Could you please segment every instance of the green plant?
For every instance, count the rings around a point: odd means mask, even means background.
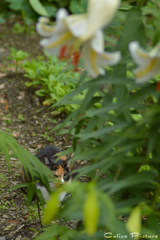
[[[10,207],[10,203],[8,201],[4,201],[2,205],[1,204],[0,209],[2,209],[2,212],[7,212],[8,211],[8,207]]]
[[[15,48],[11,47],[10,49],[11,53],[10,51],[10,56],[7,56],[8,59],[14,62],[15,60],[15,64],[11,66],[15,66],[16,65],[15,69],[16,73],[18,72],[20,63],[21,61],[30,56],[30,54],[28,54],[28,53],[21,50],[17,51]]]
[[[56,103],[58,101],[64,96],[71,91],[76,88],[78,81],[79,77],[80,77],[79,73],[75,72],[72,71],[67,68],[67,63],[58,61],[57,57],[54,56],[52,57],[47,56],[47,61],[41,60],[31,59],[31,62],[27,61],[24,61],[22,65],[23,69],[27,72],[23,75],[31,79],[31,81],[25,83],[27,87],[33,86],[33,87],[38,85],[40,89],[36,91],[37,96],[45,97],[46,99],[43,103],[44,105],[48,105]],[[58,107],[54,113],[55,114],[63,112],[67,114],[75,110],[79,107],[79,104],[84,97],[85,96],[85,92],[83,91],[80,93],[73,97],[77,103],[75,104],[65,104],[59,108]]]
[[[19,121],[24,122],[25,120],[22,114],[18,114],[18,117]]]
[[[13,27],[12,28],[13,33],[19,33],[17,34],[22,33],[25,31],[25,27],[23,26],[19,23],[15,23]]]
[[[2,117],[2,118],[7,125],[10,125],[12,121],[10,117],[12,115],[10,114],[5,115],[7,116]]]
[[[40,0],[42,1],[36,0],[3,0],[1,1],[0,18],[0,23],[4,23],[6,18],[8,18],[14,14],[19,15],[17,16],[21,15],[23,19],[25,25],[29,25],[31,21],[37,21],[38,16],[41,15],[51,17],[56,17],[56,13],[58,9],[59,8],[64,7],[71,11],[73,13],[80,13],[85,12],[86,8],[86,0],[79,0],[81,1],[75,0],[67,0],[63,1],[53,0]]]
[[[87,92],[79,108],[70,114],[59,127],[58,135],[63,128],[68,134],[73,133],[73,146],[62,154],[74,152],[74,155],[71,161],[89,159],[90,165],[79,169],[78,177],[82,175],[86,175],[90,177],[90,182],[83,185],[74,181],[69,185],[64,186],[62,190],[74,192],[74,197],[68,201],[63,209],[59,209],[61,215],[69,218],[72,212],[72,218],[78,220],[84,219],[84,229],[79,232],[72,232],[72,231],[53,226],[36,239],[40,240],[47,236],[54,237],[63,235],[62,239],[71,234],[71,239],[93,239],[97,240],[105,238],[123,238],[132,239],[136,236],[138,238],[154,239],[159,237],[159,230],[160,208],[159,202],[160,192],[160,150],[159,152],[160,132],[159,124],[160,118],[160,90],[159,75],[151,74],[148,81],[138,81],[143,74],[150,73],[154,66],[155,73],[157,73],[160,59],[159,54],[159,44],[157,50],[152,47],[160,41],[160,30],[159,25],[160,19],[159,11],[160,1],[122,1],[121,7],[114,20],[105,30],[107,51],[113,51],[113,46],[122,53],[122,60],[118,65],[107,70],[105,75],[86,81],[84,77],[81,77],[81,81],[77,88],[60,100],[55,106],[59,107],[65,103],[74,103],[72,97],[83,90]],[[55,216],[57,209],[55,206],[57,199],[58,189],[51,198],[47,206],[44,218],[45,223],[49,223]],[[149,62],[147,55],[147,51],[141,49],[135,50],[133,59],[137,57],[136,62],[138,66],[134,72],[135,76],[131,73],[136,67],[129,54],[128,50],[128,46],[132,40],[138,41],[140,46],[148,50],[153,49]],[[141,66],[140,58],[136,56],[137,51],[142,57],[146,56],[144,61],[148,61],[145,69]],[[127,223],[123,222],[118,219],[119,215],[129,215]],[[142,221],[141,216],[147,215],[147,220]],[[95,103],[101,104],[101,108],[96,108]],[[143,71],[138,76],[139,68]],[[158,60],[158,65],[153,65]],[[98,96],[94,96],[98,91]]]
[[[39,216],[37,208],[37,204],[35,203],[33,204],[31,204],[33,205],[29,207],[29,213],[28,220],[30,220],[30,221],[34,219],[34,218],[38,218]],[[41,205],[40,208],[41,212],[43,209],[43,208]]]

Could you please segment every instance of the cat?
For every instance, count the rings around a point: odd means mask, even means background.
[[[58,156],[58,152],[59,154],[61,151],[60,149],[52,145],[47,145],[49,146],[44,147],[41,151],[34,155],[40,160],[40,161],[50,169],[57,179],[61,181],[61,183],[70,183],[72,178],[70,174],[71,170],[70,169],[69,158],[65,157],[67,156],[63,156],[58,160],[57,161]],[[49,194],[47,190],[41,183],[37,183],[36,186],[41,192],[45,201],[47,201],[49,198]],[[26,175],[26,174],[23,167],[20,173],[22,182],[27,182],[31,181],[31,178],[29,174],[28,173],[29,176],[28,181]],[[59,196],[59,201],[62,202],[65,198],[67,195],[67,193],[66,192],[62,192]],[[50,183],[51,190],[54,191],[55,187],[55,185],[52,181],[52,183]]]

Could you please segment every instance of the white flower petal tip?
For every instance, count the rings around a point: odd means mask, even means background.
[[[138,42],[134,41],[129,44],[129,50],[132,57],[134,61],[137,65],[138,66],[133,72],[135,75],[137,84],[138,83],[144,83],[146,82],[156,75],[160,69],[160,44],[158,44],[149,52],[148,52],[141,47],[140,46]]]
[[[40,17],[38,20],[38,23],[36,25],[36,30],[41,36],[48,37],[52,35],[55,30],[55,27],[53,26],[48,25],[50,22],[48,18],[44,17]]]
[[[60,8],[57,12],[56,16],[57,17],[55,18],[60,20],[66,18],[68,15],[68,13],[66,9],[64,8]]]
[[[93,36],[97,30],[102,28],[105,26],[109,25],[110,23],[113,19],[120,5],[121,1],[119,0],[90,0],[88,5],[87,22],[85,30],[82,36],[81,37],[81,41],[85,41],[85,40],[90,38],[93,37]]]
[[[69,29],[72,33],[74,37],[79,38],[80,38],[84,31],[86,26],[87,20],[87,15],[85,14],[80,14],[76,15],[71,15],[67,17],[69,18],[66,18],[66,23]]]
[[[116,51],[111,53],[109,52],[104,52],[103,56],[102,54],[103,60],[101,60],[105,62],[103,63],[108,66],[113,66],[119,63],[121,59],[121,53],[120,51]]]
[[[48,24],[50,22],[49,18],[45,17],[39,17],[38,20],[39,23]]]
[[[120,51],[112,52],[113,53],[106,52],[102,50],[101,52],[99,51],[96,52],[92,47],[90,42],[89,42],[85,44],[84,43],[83,53],[83,57],[85,66],[90,75],[94,78],[95,78],[100,75],[104,75],[105,74],[105,70],[100,66],[112,66],[117,64],[121,59],[121,55]]]

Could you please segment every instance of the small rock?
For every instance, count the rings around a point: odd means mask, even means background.
[[[26,237],[22,237],[21,240],[30,240]]]
[[[11,211],[15,211],[17,209],[15,207],[11,207],[10,209]]]
[[[3,218],[10,218],[6,215],[3,215]]]
[[[10,160],[14,161],[18,161],[17,160],[16,158],[12,158],[11,156]]]
[[[29,150],[31,154],[35,154],[35,149],[31,148],[28,148],[28,150]]]
[[[32,237],[32,239],[33,239],[38,236],[39,233],[37,232],[35,232]]]
[[[12,184],[14,186],[18,184],[20,182],[17,181],[13,181]]]
[[[30,212],[28,210],[24,210],[22,213],[23,216],[25,216]]]
[[[0,240],[5,240],[5,237],[0,237]]]
[[[14,240],[21,240],[21,235],[20,235]]]

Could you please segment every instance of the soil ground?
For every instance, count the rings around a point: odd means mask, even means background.
[[[55,135],[55,132],[49,133],[52,128],[63,120],[64,116],[52,116],[50,108],[42,106],[42,100],[36,96],[34,92],[35,90],[31,88],[27,88],[24,83],[29,80],[24,77],[22,72],[16,74],[14,66],[10,67],[9,65],[11,62],[6,58],[10,52],[9,48],[11,47],[31,53],[32,57],[44,53],[39,45],[40,38],[36,33],[26,35],[25,33],[20,34],[16,34],[12,31],[14,22],[9,22],[6,24],[0,24],[0,52],[1,56],[0,63],[0,129],[14,136],[22,147],[28,150],[34,155],[38,150],[47,145],[52,144],[62,149],[68,148],[72,144],[71,139],[67,139],[65,135]],[[20,189],[12,191],[7,191],[8,188],[20,183],[20,177],[19,172],[21,165],[17,159],[11,158],[11,172],[9,172],[3,155],[1,153],[0,158],[0,237],[5,237],[6,240],[14,239],[19,240],[26,239],[31,239],[35,237],[40,230],[40,227],[37,210],[34,204],[27,210],[26,197]],[[66,226],[73,227],[74,223],[71,221],[65,223]],[[60,218],[54,221],[58,223],[64,221]]]

